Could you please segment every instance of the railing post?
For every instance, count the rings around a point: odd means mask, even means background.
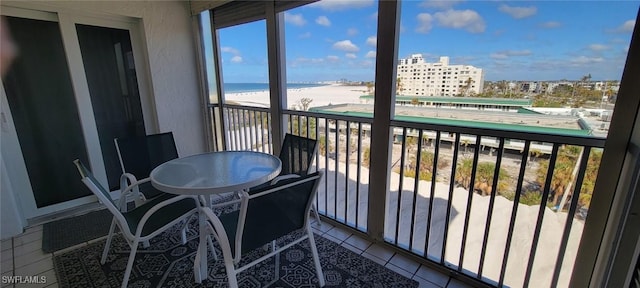
[[[275,1],[266,1],[266,18],[269,76],[270,100],[270,104],[272,139],[271,138],[274,156],[279,154],[286,129],[286,123],[283,112],[287,106],[285,61],[286,57],[284,39],[284,14],[275,12]]]
[[[379,1],[378,16],[378,32],[374,104],[374,117],[372,127],[370,166],[370,177],[367,227],[369,236],[378,241],[384,241],[384,227],[386,211],[386,199],[389,188],[391,145],[392,132],[390,122],[394,114],[396,73],[400,12],[400,2],[396,0]]]

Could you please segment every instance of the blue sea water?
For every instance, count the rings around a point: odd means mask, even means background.
[[[268,83],[224,83],[224,93],[233,93],[252,92],[268,90],[269,88]],[[317,87],[321,86],[325,86],[327,84],[319,84],[297,83],[287,83],[287,89],[296,89]]]

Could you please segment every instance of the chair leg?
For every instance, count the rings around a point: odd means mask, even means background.
[[[213,244],[212,237],[213,236],[209,235],[208,234],[207,239],[209,247],[211,250],[213,255],[214,261],[218,261],[217,253],[216,252],[215,248]]]
[[[275,256],[275,281],[278,281],[280,278],[279,271],[280,273],[280,254],[278,251]],[[276,251],[276,242],[274,239],[272,242],[272,251]]]
[[[116,224],[116,221],[115,216],[111,224],[108,235],[105,245],[102,255],[101,260],[101,264],[105,264],[108,253],[112,239]]]
[[[184,221],[181,225],[181,235],[182,245],[185,245],[187,241],[187,239],[186,235],[189,230],[188,228],[188,224],[190,221],[192,216],[190,216],[186,219],[184,219]]]
[[[238,288],[237,276],[236,274],[235,267],[232,260],[229,260],[225,259],[225,268],[227,273],[229,285],[230,288]]]
[[[315,223],[317,227],[320,227],[322,223],[321,222],[319,214],[316,206],[315,203],[312,203],[312,205],[311,210],[312,210],[314,214],[316,219],[316,223]]]
[[[134,239],[131,246],[131,250],[127,265],[125,271],[124,278],[122,284],[122,288],[126,288],[130,277],[131,272],[138,246],[139,241],[135,240]]]
[[[313,258],[320,287],[324,287],[325,285],[325,281],[324,277],[320,263],[318,254],[314,238],[313,233],[310,227],[308,225],[307,228],[307,232],[312,252]]]

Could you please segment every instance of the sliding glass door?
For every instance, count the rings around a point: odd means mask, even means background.
[[[83,185],[71,161],[78,158],[89,165],[100,182],[115,191],[118,187],[121,170],[112,139],[142,135],[155,128],[146,125],[153,117],[144,85],[140,85],[140,78],[147,79],[136,70],[142,59],[136,21],[104,19],[3,7],[2,13],[7,17],[9,28],[19,49],[19,56],[3,81],[3,104],[2,154],[6,165],[15,169],[8,169],[23,216],[28,219],[59,211],[95,201],[94,197]]]

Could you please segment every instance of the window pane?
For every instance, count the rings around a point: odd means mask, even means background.
[[[590,203],[604,145],[602,138],[594,145],[586,141],[606,136],[638,9],[638,2],[578,2],[556,1],[519,2],[463,1],[403,1],[398,54],[395,119],[410,122],[393,127],[394,141],[391,163],[400,163],[392,168],[388,207],[394,212],[386,219],[385,236],[387,241],[412,252],[498,286],[521,287],[568,287],[586,216]]]
[[[374,1],[321,1],[284,12],[287,80],[287,109],[292,110],[299,110],[315,112],[315,116],[305,116],[296,111],[289,112],[285,115],[288,125],[288,132],[317,139],[320,144],[315,162],[316,169],[325,171],[325,181],[321,181],[318,188],[316,204],[319,213],[362,231],[367,230],[369,164],[369,147],[371,131],[370,121],[348,120],[350,116],[359,116],[358,113],[344,113],[348,121],[336,119],[331,115],[322,113],[335,109],[348,109],[357,106],[362,96],[372,93],[373,83],[375,76],[375,65],[378,3]]]
[[[269,107],[269,81],[266,36],[266,23],[263,19],[255,22],[219,29],[219,43],[221,59],[222,73],[222,78],[225,102],[229,104],[239,104],[249,106]]]
[[[377,3],[373,1],[328,1],[324,0],[284,12],[286,41],[287,87],[287,105],[288,109],[305,110],[315,107],[313,111],[322,112],[323,106],[350,103],[360,103],[360,97],[370,93],[375,76],[375,63],[377,24]]]

